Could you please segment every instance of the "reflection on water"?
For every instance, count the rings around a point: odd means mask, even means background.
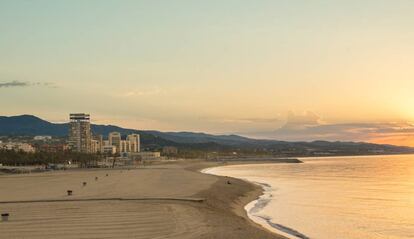
[[[269,200],[262,209],[255,208],[251,213],[258,218],[265,218],[268,226],[273,224],[292,229],[310,238],[323,239],[339,238],[344,239],[358,239],[362,238],[375,239],[385,238],[390,239],[414,238],[414,155],[400,155],[396,156],[343,157],[331,158],[315,158],[301,159],[306,163],[300,164],[263,164],[228,166],[213,169],[211,173],[242,178],[256,182],[269,184],[271,188],[267,189],[268,193],[262,200]]]

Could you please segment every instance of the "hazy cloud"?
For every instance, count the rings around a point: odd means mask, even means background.
[[[272,125],[279,122],[283,122],[280,118],[274,117],[264,118],[266,117],[260,118],[214,118],[206,117],[200,119],[206,120],[210,122],[225,124],[270,124]]]
[[[57,85],[55,83],[51,82],[36,82],[31,85],[36,86],[40,86],[52,88],[57,88]]]
[[[56,85],[52,82],[32,82],[13,80],[15,81],[1,82],[0,83],[0,88],[5,88],[18,87],[22,87],[39,86],[48,87],[52,88],[56,88]]]
[[[282,127],[285,129],[301,129],[318,125],[321,123],[321,117],[314,113],[315,112],[307,111],[302,114],[296,114],[292,111],[291,110],[288,114],[287,121],[285,125]]]
[[[248,136],[281,140],[294,141],[311,141],[315,140],[344,141],[375,141],[385,137],[400,136],[410,136],[414,135],[414,126],[405,123],[403,128],[400,123],[350,123],[348,124],[325,124],[293,128],[284,126],[274,131],[252,133]]]
[[[165,93],[165,91],[159,88],[155,88],[151,89],[133,90],[114,94],[113,96],[127,98],[134,97],[147,96],[151,96],[160,95]]]
[[[236,118],[232,119],[228,118],[224,118],[216,120],[218,119],[213,120],[214,122],[225,123],[243,123],[247,124],[262,123],[273,123],[278,122],[281,120],[277,118]]]
[[[0,88],[19,87],[25,87],[31,85],[27,82],[18,81],[14,80],[16,81],[2,82],[0,82]]]
[[[304,114],[298,115],[290,112],[284,125],[276,130],[244,134],[244,135],[259,138],[264,138],[291,141],[312,141],[317,140],[340,141],[357,141],[374,142],[395,144],[399,144],[402,138],[407,141],[411,138],[412,141],[414,138],[414,125],[410,123],[404,122],[376,123],[359,123],[331,124],[322,122],[319,116],[311,112],[305,112]],[[405,144],[403,141],[401,144]]]

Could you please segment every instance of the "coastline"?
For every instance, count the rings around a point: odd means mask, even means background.
[[[214,175],[240,179],[261,186],[263,193],[244,207],[246,213],[251,220],[268,230],[291,239],[309,239],[310,235],[323,238],[332,238],[338,235],[342,238],[363,238],[371,236],[373,229],[378,231],[384,228],[400,228],[397,234],[386,232],[379,235],[400,238],[408,238],[411,230],[403,223],[412,220],[412,216],[401,208],[412,206],[409,202],[412,191],[406,189],[410,187],[410,174],[400,170],[412,167],[412,154],[403,155],[378,155],[327,157],[313,157],[316,161],[299,158],[306,163],[298,167],[294,165],[275,166],[269,165],[259,165],[251,161],[247,165],[231,167],[236,164],[224,165],[205,169],[202,173],[209,173]],[[387,207],[394,208],[389,212],[382,214],[378,212],[377,208]],[[342,207],[341,201],[352,202],[350,207]],[[397,188],[402,195],[398,197],[393,193],[396,189],[395,185],[401,185]],[[375,183],[383,179],[384,183],[380,187]],[[371,193],[367,193],[365,189],[369,187],[374,189]],[[387,192],[382,195],[377,195],[376,191]],[[321,219],[326,220],[323,224],[319,223]],[[354,229],[353,225],[359,225],[358,229]],[[274,194],[276,200],[270,201]],[[291,228],[283,226],[288,224]],[[302,203],[305,198],[307,203]],[[341,228],[340,232],[335,228]],[[362,178],[364,183],[360,184]],[[336,180],[331,180],[333,176]],[[388,219],[385,223],[384,218]],[[371,223],[371,219],[375,224]]]
[[[306,236],[297,231],[291,228],[286,227],[282,225],[271,222],[270,218],[256,216],[251,213],[257,212],[264,208],[267,204],[272,196],[271,192],[272,190],[271,186],[267,184],[251,181],[245,179],[230,177],[225,176],[216,174],[213,172],[215,168],[223,167],[225,166],[216,166],[203,169],[200,172],[220,177],[232,178],[234,180],[241,180],[248,183],[259,187],[262,189],[260,194],[253,200],[247,203],[243,208],[245,212],[245,216],[254,223],[260,226],[264,229],[273,233],[279,236],[289,239],[310,239]],[[253,164],[256,162],[249,162],[246,164]],[[231,165],[236,165],[235,163]]]
[[[246,208],[250,204],[257,201],[264,193],[264,188],[260,184],[237,178],[211,174],[207,173],[209,169],[231,165],[271,163],[268,161],[233,161],[222,163],[214,162],[200,162],[187,168],[188,170],[197,172],[204,175],[217,178],[219,180],[207,190],[201,192],[193,196],[206,196],[206,202],[220,217],[226,214],[228,215],[232,215],[231,219],[246,225],[242,228],[246,230],[245,232],[225,238],[243,238],[250,239],[261,238],[290,239],[285,233],[264,226],[254,220],[250,217]],[[219,233],[218,236],[213,238],[222,238]],[[302,163],[300,162],[289,162],[292,163]],[[276,161],[275,161],[272,163],[281,163]],[[222,221],[228,221],[226,218]],[[228,184],[229,180],[231,184]]]

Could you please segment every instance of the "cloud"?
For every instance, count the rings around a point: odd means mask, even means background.
[[[15,81],[1,82],[0,83],[0,88],[4,88],[19,87],[23,87],[38,86],[45,87],[56,88],[57,86],[52,82],[32,82],[13,80]]]
[[[31,85],[27,82],[18,81],[14,80],[16,81],[2,82],[0,82],[0,88],[19,87],[25,87]]]
[[[57,88],[57,85],[53,82],[36,82],[31,84],[34,86],[40,86],[52,88]]]
[[[144,96],[151,96],[160,95],[164,93],[164,92],[162,89],[158,88],[153,88],[155,89],[139,90],[132,90],[125,92],[115,94],[114,96],[118,97],[122,97],[126,98]]]
[[[232,123],[241,124],[268,124],[273,123],[280,122],[280,119],[278,118],[222,118],[220,119],[213,119],[210,121],[221,123],[229,123],[234,124]]]
[[[316,114],[310,111],[307,111],[302,114],[296,114],[292,111],[291,110],[288,114],[287,121],[285,125],[282,127],[285,129],[301,129],[318,125],[321,123],[321,117]]]
[[[290,130],[284,127],[273,132],[275,136],[290,140],[331,140],[354,141],[371,141],[386,136],[387,137],[398,134],[412,134],[414,130],[414,127],[409,127],[401,128],[400,124],[394,123],[351,123],[347,124],[325,124],[306,127],[300,130]]]
[[[298,115],[290,112],[288,116],[287,121],[283,126],[273,131],[250,133],[243,135],[259,138],[264,138],[291,141],[312,141],[317,140],[340,141],[361,141],[379,143],[386,143],[390,144],[414,146],[414,125],[407,122],[363,123],[357,123],[335,124],[324,123],[319,116],[311,112],[305,112],[304,114]]]

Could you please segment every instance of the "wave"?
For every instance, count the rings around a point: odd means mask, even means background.
[[[244,207],[248,215],[248,217],[256,223],[278,234],[281,234],[289,238],[294,239],[310,239],[309,237],[292,228],[273,222],[271,217],[264,215],[259,215],[259,212],[263,211],[266,207],[271,201],[273,197],[272,193],[278,189],[272,187],[270,184],[261,182],[251,181],[244,178],[239,178],[247,182],[253,183],[262,187],[264,191],[262,195],[257,199],[251,202]],[[206,174],[219,175],[214,172],[214,169],[219,167],[213,167],[209,168],[206,168],[200,171]]]
[[[310,239],[309,237],[303,234],[296,230],[278,223],[274,223],[271,217],[267,216],[268,215],[259,214],[259,212],[262,212],[271,201],[273,197],[272,192],[276,191],[277,189],[271,187],[271,185],[264,183],[252,181],[248,181],[260,186],[263,188],[264,192],[258,199],[246,205],[245,210],[247,211],[248,215],[252,220],[261,225],[267,227],[262,222],[266,223],[270,228],[268,229],[273,229],[277,233],[283,234],[283,235],[293,239]],[[254,220],[255,218],[260,220]],[[247,181],[249,180],[243,179]]]
[[[248,204],[245,208],[249,217],[253,220],[257,218],[261,220],[259,221],[255,221],[265,227],[260,221],[263,221],[264,222],[278,233],[284,234],[290,238],[301,239],[310,239],[309,237],[303,234],[296,230],[278,223],[274,223],[271,217],[263,214],[259,214],[259,212],[262,212],[271,201],[273,196],[272,192],[276,191],[276,189],[266,183],[261,183],[253,181],[249,181],[262,187],[264,191],[262,195],[256,200]]]

